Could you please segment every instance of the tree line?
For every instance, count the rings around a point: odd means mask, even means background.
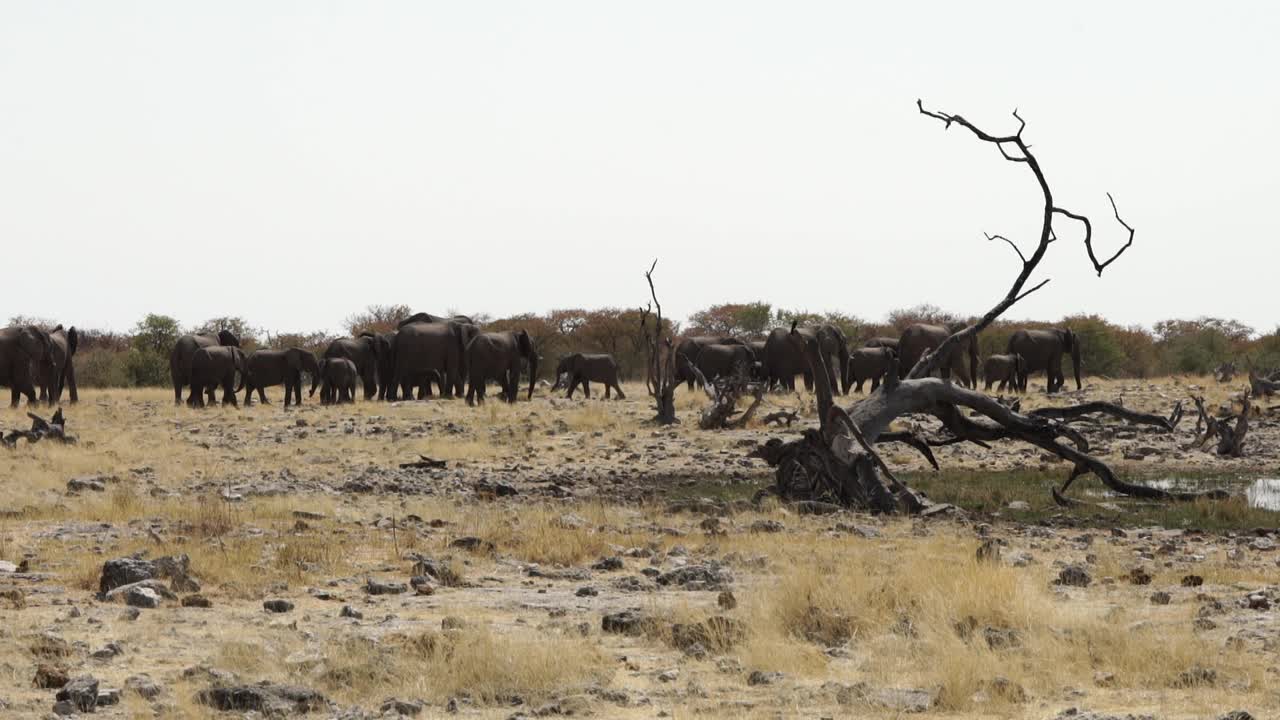
[[[1280,368],[1280,327],[1264,334],[1236,320],[1210,317],[1164,320],[1151,327],[1115,324],[1097,315],[1070,315],[1055,321],[998,321],[979,335],[981,356],[1004,352],[1009,336],[1018,328],[1070,327],[1081,339],[1082,363],[1090,375],[1124,378],[1142,378],[1173,374],[1206,375],[1226,361],[1268,370]],[[321,352],[335,336],[329,332],[270,332],[240,317],[216,317],[189,328],[167,315],[148,314],[126,333],[81,328],[76,364],[80,385],[98,387],[169,386],[168,354],[178,338],[188,332],[213,332],[226,328],[238,334],[245,349],[298,347]],[[641,323],[640,308],[571,308],[497,318],[484,314],[469,314],[488,331],[526,329],[540,355],[549,360],[570,352],[602,352],[613,354],[625,379],[643,379],[647,342]],[[872,337],[897,336],[907,327],[917,323],[952,325],[972,320],[928,304],[895,310],[877,323],[842,312],[816,312],[778,308],[763,302],[718,304],[691,314],[684,324],[665,321],[671,334],[764,337],[772,328],[829,323],[840,327],[855,346]],[[389,331],[414,311],[405,305],[372,305],[348,317],[343,325],[350,334]],[[9,325],[32,324],[49,329],[58,323],[35,317],[11,317]]]

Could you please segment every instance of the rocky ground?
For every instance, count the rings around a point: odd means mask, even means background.
[[[471,408],[457,402],[187,410],[157,391],[85,391],[83,403],[66,411],[75,446],[21,443],[0,455],[5,500],[0,515],[0,703],[4,716],[223,717],[306,714],[318,717],[498,717],[844,717],[1211,718],[1280,716],[1275,672],[1280,594],[1274,521],[1209,532],[1117,517],[1110,526],[1084,523],[1062,509],[1031,521],[1018,513],[967,508],[926,520],[802,514],[778,503],[750,504],[771,471],[745,454],[760,441],[789,431],[758,427],[715,434],[695,429],[701,396],[679,390],[680,427],[655,429],[640,386],[623,402],[552,399],[540,392],[532,402]],[[1110,422],[1085,427],[1095,451],[1127,476],[1261,476],[1275,469],[1278,426],[1263,415],[1252,421],[1246,457],[1226,460],[1193,448],[1195,413],[1171,433]],[[1100,382],[1052,401],[1033,393],[1025,407],[1101,398],[1166,416],[1190,392],[1205,395],[1210,408],[1226,403],[1232,390],[1199,380],[1163,379],[1151,382]],[[972,473],[1032,469],[1060,481],[1067,471],[1029,447],[939,448],[942,467]],[[914,451],[890,449],[885,459],[907,472],[925,469]],[[768,405],[813,414],[811,397],[775,396]],[[0,429],[27,424],[23,412],[4,411]],[[1076,496],[1096,499],[1097,482],[1082,479]],[[401,467],[424,457],[443,462],[441,467]]]

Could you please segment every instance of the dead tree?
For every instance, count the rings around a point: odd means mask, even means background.
[[[1215,450],[1217,455],[1237,458],[1243,456],[1245,438],[1249,428],[1249,416],[1252,410],[1250,391],[1244,391],[1238,396],[1242,407],[1240,415],[1229,415],[1224,418],[1218,418],[1210,415],[1204,405],[1203,396],[1191,396],[1199,414],[1196,430],[1198,437],[1191,447],[1196,448],[1203,448],[1208,441],[1215,438],[1218,440]],[[1203,426],[1203,435],[1199,434]]]
[[[1251,370],[1249,374],[1250,386],[1250,392],[1255,396],[1271,396],[1280,391],[1280,382],[1257,375]]]
[[[678,384],[676,368],[677,354],[671,337],[664,333],[662,310],[653,282],[652,275],[657,263],[657,258],[645,274],[651,296],[651,306],[642,310],[642,330],[651,311],[655,313],[655,324],[651,335],[646,334],[648,349],[648,373],[650,377],[651,395],[655,398],[656,408],[655,422],[662,425],[674,424],[679,422],[675,415],[674,400],[674,391]]]
[[[1236,365],[1234,361],[1229,361],[1221,364],[1214,369],[1213,376],[1218,383],[1228,383],[1233,379],[1237,370]]]
[[[1057,237],[1052,223],[1061,216],[1082,225],[1087,256],[1099,275],[1133,245],[1134,229],[1122,220],[1111,194],[1107,194],[1117,223],[1127,231],[1128,239],[1112,256],[1100,261],[1093,248],[1093,226],[1088,217],[1057,205],[1038,161],[1023,137],[1026,124],[1016,112],[1012,113],[1020,126],[1015,134],[1000,136],[987,133],[959,115],[926,110],[918,100],[919,113],[943,123],[945,128],[958,127],[996,148],[1007,161],[1027,167],[1043,195],[1042,223],[1038,243],[1028,256],[1012,241],[1007,241],[1021,261],[1021,269],[1005,296],[976,322],[956,332],[916,363],[905,379],[899,379],[895,361],[880,389],[845,410],[835,405],[822,355],[816,341],[792,332],[791,340],[803,346],[816,385],[820,427],[791,442],[772,440],[752,453],[775,466],[780,494],[798,484],[827,489],[840,503],[882,512],[918,512],[927,507],[929,501],[897,480],[874,448],[896,418],[913,413],[929,414],[941,421],[943,429],[954,439],[985,443],[1008,439],[1024,441],[1068,461],[1073,469],[1062,488],[1063,493],[1078,476],[1091,473],[1118,494],[1161,500],[1190,499],[1204,494],[1178,492],[1123,482],[1104,462],[1088,454],[1088,441],[1066,424],[1049,418],[1018,413],[991,397],[930,376],[957,345],[963,346],[1020,300],[1045,286],[1047,278],[1028,288],[1027,283]],[[971,418],[965,410],[973,411],[978,416]]]
[[[1070,420],[1098,413],[1114,416],[1131,423],[1153,425],[1167,432],[1173,432],[1183,416],[1182,401],[1178,402],[1168,418],[1153,414],[1137,412],[1109,402],[1101,401],[1094,401],[1066,407],[1047,407],[1034,410],[1027,414],[1037,417],[1064,420]]]
[[[739,364],[731,375],[716,377],[708,380],[694,364],[689,364],[688,369],[702,387],[711,401],[711,405],[704,409],[700,417],[699,425],[702,430],[743,428],[751,419],[762,402],[767,386],[767,381],[754,381],[750,379],[747,367]],[[738,401],[749,395],[753,400],[747,410],[740,413],[737,409]]]

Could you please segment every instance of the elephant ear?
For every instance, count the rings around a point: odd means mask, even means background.
[[[68,348],[68,355],[74,355],[77,351],[79,335],[74,325],[66,332]]]
[[[226,346],[240,347],[240,339],[231,331],[227,329],[221,329],[218,333],[219,344]]]
[[[517,346],[521,354],[528,357],[533,355],[533,349],[531,340],[527,332],[521,329],[516,336]]]

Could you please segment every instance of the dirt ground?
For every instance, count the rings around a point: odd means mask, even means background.
[[[1123,508],[1101,525],[1084,510],[1059,509],[1037,488],[1027,514],[1001,500],[925,519],[799,514],[775,501],[749,502],[771,479],[771,469],[745,456],[758,443],[799,429],[697,430],[701,393],[677,391],[680,426],[655,428],[643,386],[629,385],[625,401],[552,398],[541,388],[532,401],[470,408],[460,401],[187,409],[162,390],[84,390],[81,404],[65,408],[75,446],[40,443],[0,451],[0,708],[4,717],[48,717],[65,677],[99,680],[98,717],[231,717],[302,713],[317,717],[639,717],[1080,718],[1219,718],[1240,709],[1260,718],[1279,716],[1276,523],[1238,500],[1197,509],[1235,527],[1156,526]],[[1245,458],[1223,459],[1194,448],[1195,408],[1171,434],[1114,422],[1082,426],[1095,452],[1128,478],[1211,478],[1234,487],[1276,471],[1278,424],[1263,414],[1252,422]],[[1144,381],[1089,380],[1084,391],[1049,399],[1040,388],[1023,399],[1023,408],[1101,398],[1165,416],[1192,392],[1216,409],[1239,390],[1200,377]],[[987,450],[966,444],[937,449],[946,479],[1026,472],[1060,483],[1068,470],[1031,447],[1007,444]],[[102,598],[104,562],[135,557],[144,583]],[[908,448],[886,447],[885,460],[906,474],[925,473],[924,460]],[[813,414],[812,395],[770,396],[767,407]],[[0,431],[26,426],[25,408],[0,411]],[[1096,479],[1074,485],[1074,497],[1106,503]],[[937,423],[913,417],[903,424],[930,431]],[[444,467],[402,468],[426,456]]]

